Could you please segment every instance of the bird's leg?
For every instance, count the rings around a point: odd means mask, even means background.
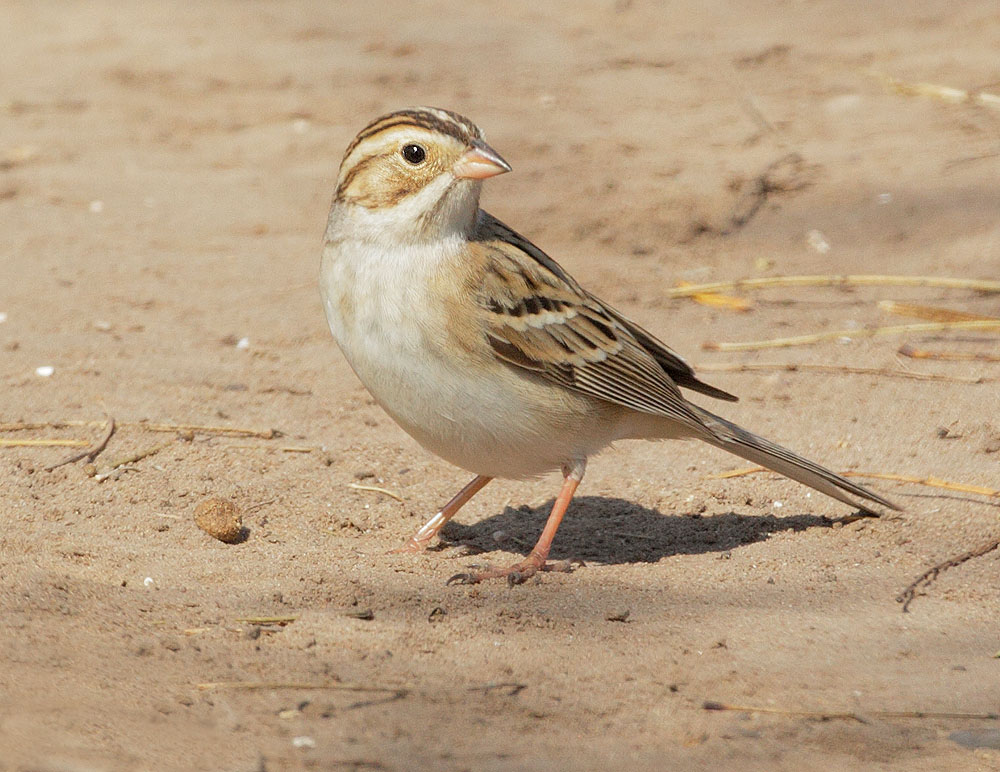
[[[425,524],[402,546],[391,551],[395,553],[418,553],[424,551],[430,542],[439,532],[442,528],[459,510],[466,503],[489,482],[494,478],[491,477],[479,475],[465,486],[438,512]]]
[[[511,585],[522,583],[539,571],[571,571],[569,562],[548,563],[547,560],[555,534],[578,486],[582,479],[587,461],[583,459],[562,467],[564,482],[544,527],[542,534],[526,559],[504,569],[487,569],[473,573],[461,573],[450,578],[447,583],[474,584],[487,579],[505,577]]]

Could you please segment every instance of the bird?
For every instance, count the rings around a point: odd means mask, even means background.
[[[738,398],[699,379],[691,365],[657,337],[584,288],[565,269],[533,243],[479,207],[483,180],[512,171],[510,166],[485,140],[480,127],[452,110],[418,106],[383,115],[363,128],[345,150],[323,239],[319,284],[328,325],[346,360],[377,403],[425,449],[476,476],[396,552],[421,553],[456,512],[494,478],[526,479],[561,469],[563,481],[539,539],[527,557],[507,567],[484,567],[450,577],[448,583],[471,584],[500,577],[515,585],[542,571],[569,570],[567,563],[548,561],[553,538],[593,455],[620,439],[697,439],[779,473],[873,516],[872,504],[899,510],[890,500],[687,400],[681,389],[729,402]]]

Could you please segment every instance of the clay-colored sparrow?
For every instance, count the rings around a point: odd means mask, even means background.
[[[539,248],[478,207],[482,180],[511,170],[470,121],[445,109],[417,108],[395,112],[375,120],[360,132],[345,153],[327,226],[321,268],[321,289],[329,326],[348,362],[379,404],[425,448],[478,476],[413,536],[403,551],[421,552],[457,510],[494,477],[523,478],[561,468],[565,480],[539,541],[526,559],[512,566],[451,577],[467,583],[505,575],[512,584],[555,566],[546,562],[554,534],[583,475],[587,458],[618,439],[699,439],[776,471],[850,505],[868,511],[861,498],[896,510],[895,505],[877,494],[687,401],[678,387],[730,401],[736,398],[699,380],[690,366],[666,345],[583,288]]]

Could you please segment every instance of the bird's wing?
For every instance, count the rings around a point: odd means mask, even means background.
[[[482,327],[495,356],[509,364],[540,375],[564,387],[641,412],[670,417],[703,432],[707,426],[681,393],[677,383],[699,383],[689,365],[648,333],[582,289],[558,264],[529,242],[492,218],[484,222],[475,248],[481,251],[484,266],[477,291]]]

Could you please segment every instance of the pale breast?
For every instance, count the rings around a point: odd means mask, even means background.
[[[573,459],[596,452],[617,437],[618,410],[581,395],[574,395],[530,374],[521,373],[492,358],[487,347],[477,351],[470,345],[474,336],[450,319],[448,307],[462,300],[447,294],[462,292],[461,282],[443,282],[440,247],[434,255],[423,255],[413,248],[404,253],[376,254],[371,245],[340,243],[325,248],[321,272],[323,302],[330,328],[350,365],[378,403],[418,442],[447,461],[478,474],[503,477],[525,477],[549,471]]]

